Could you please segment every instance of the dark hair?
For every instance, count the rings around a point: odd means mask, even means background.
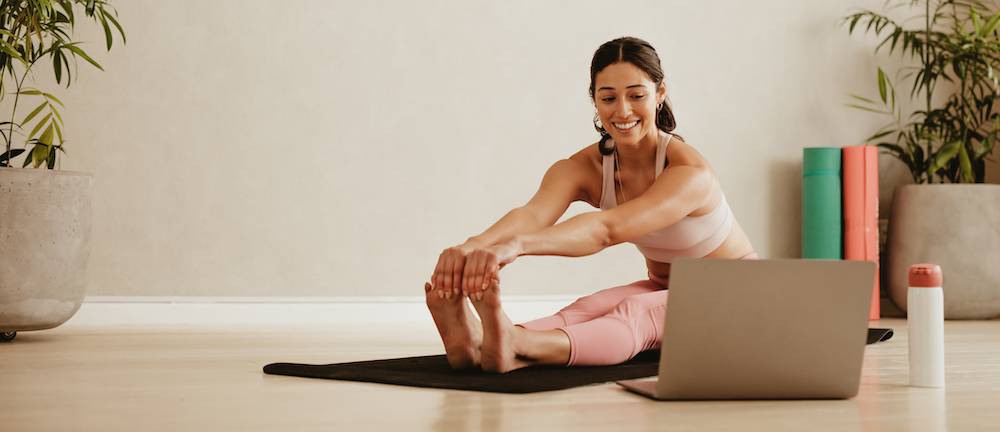
[[[663,82],[664,74],[661,67],[660,60],[654,48],[647,42],[641,39],[633,37],[622,37],[602,44],[595,52],[591,64],[589,94],[593,101],[595,93],[595,78],[597,74],[609,65],[624,62],[630,63],[642,70],[657,86]],[[655,117],[657,129],[670,133],[676,128],[676,121],[669,102],[665,99],[662,108],[658,108]],[[595,117],[594,127],[601,135],[599,149],[602,155],[609,155],[614,151],[614,147],[607,144],[611,135],[602,127],[597,125]]]

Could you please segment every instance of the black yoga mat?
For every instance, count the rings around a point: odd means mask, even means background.
[[[889,328],[869,328],[868,331],[866,344],[872,344],[889,340],[893,335],[893,330]]]
[[[658,373],[659,350],[651,350],[639,354],[630,361],[618,365],[594,367],[555,367],[543,366],[524,368],[504,374],[492,374],[473,369],[469,370],[454,370],[449,367],[444,355],[414,357],[321,365],[286,363],[273,363],[265,366],[263,371],[267,374],[391,384],[408,386],[506,393],[528,393],[563,389],[592,384],[653,376]],[[867,344],[888,340],[892,335],[892,329],[868,329]]]

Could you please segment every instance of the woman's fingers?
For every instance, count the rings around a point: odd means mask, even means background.
[[[465,270],[462,274],[462,295],[469,295],[473,288],[472,282],[475,280],[477,260],[479,255],[474,252],[465,257]]]
[[[479,288],[480,292],[485,292],[488,287],[490,280],[494,277],[495,273],[496,259],[495,254],[491,253],[486,260],[483,265],[481,272],[480,280],[480,284]]]
[[[482,270],[485,260],[485,255],[483,251],[478,251],[476,254],[475,266],[473,270],[473,275],[470,281],[469,294],[472,294],[478,292],[480,288],[480,283],[482,274]]]
[[[445,283],[445,295],[450,295],[455,290],[455,286],[460,282],[459,277],[456,277],[456,273],[460,271],[459,266],[458,257],[456,257],[454,252],[448,254],[448,262],[445,266],[445,271],[444,275]]]
[[[455,264],[452,270],[451,290],[450,294],[457,297],[461,293],[462,287],[462,273],[465,272],[465,263],[466,257],[459,253],[455,253],[454,256]]]
[[[443,252],[439,257],[438,261],[431,279],[432,288],[436,290],[440,290],[443,286],[443,267],[445,260],[445,256]]]
[[[474,265],[469,282],[469,285],[467,293],[473,293],[477,291],[479,287],[479,282],[481,275],[482,260],[481,254],[477,253],[473,265]]]
[[[429,283],[425,285],[425,290],[433,290],[438,291],[438,295],[443,298],[450,298],[460,295],[470,295],[483,292],[487,290],[492,280],[499,280],[498,270],[503,266],[498,265],[500,259],[496,251],[488,249],[481,249],[470,252],[456,248],[449,248],[442,252]]]
[[[462,280],[460,288],[463,295],[467,295],[470,286],[470,282],[474,276],[475,260],[475,254],[469,254],[465,259],[464,267],[462,276]]]

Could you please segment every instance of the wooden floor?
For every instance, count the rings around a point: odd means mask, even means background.
[[[942,390],[907,387],[906,324],[904,320],[883,320],[872,325],[896,329],[892,341],[868,347],[859,396],[842,401],[652,402],[609,384],[527,395],[509,395],[427,389],[263,375],[262,365],[278,361],[323,363],[439,353],[440,348],[430,325],[327,326],[269,327],[136,327],[66,326],[48,331],[20,333],[13,343],[0,344],[0,431],[172,431],[205,430],[273,431],[312,430],[484,430],[488,431],[563,430],[732,430],[887,431],[1000,430],[1000,321],[948,321],[946,327],[948,389]]]

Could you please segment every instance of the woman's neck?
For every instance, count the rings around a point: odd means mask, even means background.
[[[618,154],[619,163],[623,170],[629,171],[646,166],[646,165],[653,166],[653,162],[649,162],[655,158],[660,131],[658,129],[654,129],[653,133],[648,134],[635,143],[631,144],[625,144],[615,143]]]

